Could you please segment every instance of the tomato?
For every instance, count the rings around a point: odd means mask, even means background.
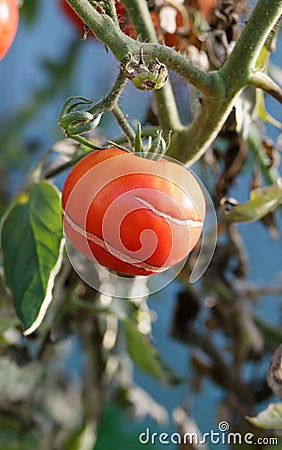
[[[217,4],[217,0],[198,0],[198,4],[202,14],[207,21],[209,21],[211,14],[211,13],[213,9],[216,5]]]
[[[141,158],[133,153],[114,148],[94,151],[83,158],[73,167],[66,179],[62,191],[62,203],[64,232],[73,247],[89,259],[95,261],[111,270],[130,275],[149,275],[161,272],[183,260],[197,243],[201,235],[205,213],[205,201],[200,187],[194,176],[184,166],[163,158],[157,161]]]
[[[18,25],[19,18],[19,14],[17,5],[15,0],[0,0],[0,60],[3,58],[9,49],[15,37]]]

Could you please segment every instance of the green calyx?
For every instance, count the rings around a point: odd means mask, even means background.
[[[162,130],[158,130],[154,139],[150,136],[148,137],[146,142],[144,143],[142,139],[142,132],[141,125],[142,124],[138,123],[134,142],[134,153],[138,154],[138,156],[149,159],[154,160],[160,160],[165,153],[168,149],[170,145],[170,139],[171,131],[168,135],[167,141],[163,138],[162,134]]]
[[[141,47],[140,51],[139,60],[135,59],[131,53],[128,55],[128,59],[126,63],[121,65],[121,69],[127,78],[129,78],[137,89],[145,91],[158,90],[164,86],[168,79],[168,71],[165,65],[161,63],[156,59],[153,64],[148,63],[147,65],[145,62],[143,52],[143,48]]]

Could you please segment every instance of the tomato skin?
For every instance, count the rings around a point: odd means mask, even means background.
[[[98,261],[101,265],[118,272],[133,275],[149,275],[165,270],[184,259],[196,244],[200,237],[205,213],[205,201],[201,190],[193,175],[182,166],[166,160],[154,161],[141,158],[133,154],[114,148],[95,151],[85,157],[76,164],[67,177],[62,190],[62,200],[64,231],[71,244],[87,258]]]
[[[15,37],[18,26],[19,17],[19,13],[17,5],[15,0],[0,0],[0,59],[1,61],[9,49]]]
[[[216,6],[217,2],[217,0],[198,0],[199,7],[202,14],[204,18],[208,21],[209,21],[213,8]]]

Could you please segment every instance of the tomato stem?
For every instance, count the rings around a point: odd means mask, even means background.
[[[123,90],[126,83],[127,79],[123,72],[120,70],[118,74],[114,84],[109,93],[98,102],[88,109],[92,114],[98,114],[102,112],[104,110],[112,110],[112,108],[116,105],[119,98]]]
[[[116,120],[120,127],[123,131],[126,137],[132,148],[134,148],[135,134],[133,130],[127,120],[125,116],[118,105],[119,104],[115,104],[111,111]]]

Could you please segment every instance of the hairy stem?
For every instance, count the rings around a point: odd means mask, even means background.
[[[137,34],[140,40],[158,44],[158,40],[150,14],[148,9],[146,0],[124,0],[123,2],[130,16]],[[178,129],[181,128],[181,123],[178,112],[171,84],[168,81],[163,88],[154,92],[154,97],[158,113],[158,117],[161,127],[166,130]],[[157,57],[150,52],[150,57]]]
[[[117,104],[111,109],[111,111],[117,122],[123,131],[132,147],[133,148],[134,148],[135,134],[133,130],[129,124],[125,116]]]
[[[176,134],[173,142],[171,155],[190,165],[201,157],[208,147],[214,140],[218,134],[231,111],[234,105],[236,98],[244,88],[250,83],[251,75],[255,72],[256,62],[262,47],[282,13],[282,0],[274,0],[270,2],[266,0],[258,0],[256,5],[230,56],[221,70],[217,72],[213,72],[210,76],[214,77],[214,85],[219,89],[215,89],[216,96],[212,97],[207,95],[203,96],[202,105],[197,116],[189,127],[185,130]]]
[[[125,35],[111,18],[105,14],[99,14],[94,7],[90,4],[88,0],[66,0],[70,5],[82,19],[95,35],[100,40],[111,50],[118,61],[124,62],[128,56],[128,53],[139,55],[141,46],[146,54],[150,54],[153,58],[157,57],[159,61],[175,72],[183,77],[187,82],[191,84],[197,89],[207,94],[212,94],[213,88],[209,75],[200,69],[173,49],[159,44],[154,39],[152,43],[135,40]],[[144,6],[139,10],[146,15]],[[130,3],[130,0],[125,0],[124,4]],[[141,17],[138,22],[140,27]],[[149,32],[151,37],[152,30]]]
[[[120,96],[125,85],[127,80],[125,76],[122,71],[119,71],[115,82],[109,93],[103,98],[98,102],[94,104],[92,108],[88,108],[88,111],[92,113],[93,115],[101,113],[104,109],[110,110],[115,106]]]

